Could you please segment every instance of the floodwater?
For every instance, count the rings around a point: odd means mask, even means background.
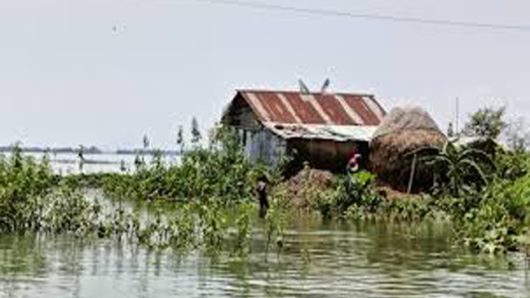
[[[448,228],[440,225],[398,225],[369,223],[345,225],[324,224],[316,219],[294,219],[287,230],[281,252],[273,248],[267,252],[263,232],[259,226],[252,233],[251,254],[245,259],[232,258],[227,251],[213,259],[200,250],[184,253],[171,250],[158,251],[110,240],[98,240],[84,241],[70,237],[51,238],[17,235],[0,235],[0,297],[38,297],[47,298],[64,297],[95,298],[135,297],[344,297],[530,297],[530,280],[527,260],[523,255],[515,254],[494,257],[474,254],[461,247],[454,246],[450,240]],[[121,159],[128,157],[127,165],[132,166],[134,156],[96,155],[101,160],[111,161],[94,165],[89,171],[119,171]],[[78,165],[62,162],[68,158],[51,157],[54,170],[59,172],[76,171]]]
[[[273,250],[266,253],[262,232],[258,229],[253,232],[252,251],[248,259],[234,259],[226,252],[213,259],[198,251],[182,254],[172,250],[154,251],[108,240],[85,242],[71,238],[38,238],[27,236],[0,236],[0,297],[110,297],[348,297],[530,297],[530,283],[526,262],[522,256],[514,255],[495,257],[475,255],[461,248],[451,246],[443,229],[429,226],[387,226],[373,223],[348,226],[327,225],[301,222],[287,230],[284,247],[280,253]]]
[[[84,154],[84,162],[82,166],[83,173],[87,174],[103,172],[109,173],[126,171],[129,172],[134,171],[135,167],[134,163],[136,156],[131,154],[102,153],[104,154]],[[76,174],[80,173],[80,161],[78,155],[75,153],[52,153],[48,155],[51,165],[53,171],[58,174]],[[162,158],[163,162],[167,164],[174,164],[180,162],[180,156],[174,155],[164,155]],[[45,153],[24,153],[24,156],[30,156],[38,160],[42,159]],[[148,154],[141,156],[147,164],[152,161],[152,156]],[[10,152],[4,155],[9,156]]]

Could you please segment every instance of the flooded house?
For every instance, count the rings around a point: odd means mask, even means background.
[[[290,156],[292,165],[302,166],[305,161],[313,168],[335,171],[343,170],[352,154],[357,150],[366,156],[371,138],[386,112],[373,95],[365,94],[343,93],[256,90],[239,90],[223,113],[222,123],[234,127],[238,130],[245,154],[251,161],[260,161],[272,166],[277,165],[283,157]]]

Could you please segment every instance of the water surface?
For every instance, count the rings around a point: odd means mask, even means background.
[[[284,249],[278,254],[274,248],[266,254],[264,238],[260,230],[253,231],[252,252],[247,259],[232,258],[229,252],[222,252],[216,259],[197,251],[184,254],[171,250],[155,251],[109,240],[81,241],[70,237],[50,238],[23,236],[0,236],[0,297],[174,297],[410,297],[530,297],[530,285],[525,260],[519,255],[496,257],[474,255],[460,247],[453,247],[447,239],[446,229],[427,225],[417,226],[391,226],[379,224],[359,224],[350,226],[324,225],[320,223],[300,221],[297,226],[293,226],[286,232]]]
[[[317,220],[296,218],[287,231],[284,239],[285,245],[279,254],[274,247],[267,252],[263,232],[258,228],[252,232],[252,250],[247,259],[232,258],[228,250],[213,258],[200,250],[184,253],[171,250],[155,251],[122,242],[107,240],[82,241],[71,237],[56,238],[14,235],[0,235],[0,297],[40,297],[44,298],[67,297],[94,298],[134,297],[393,297],[530,297],[530,283],[527,261],[523,256],[516,254],[494,257],[477,255],[451,243],[448,228],[438,225],[397,225],[371,223],[355,224],[349,226],[324,224]],[[130,155],[86,155],[87,159],[98,161],[84,165],[84,172],[118,172],[123,159],[129,171],[134,168],[134,156]],[[53,170],[60,173],[78,172],[76,154],[59,154],[51,157]],[[165,157],[165,163],[177,163],[179,158]],[[87,196],[92,199],[101,195],[89,192]]]
[[[103,154],[84,154],[83,173],[87,174],[94,173],[116,173],[124,171],[129,172],[136,170],[134,163],[136,156],[132,154],[101,153]],[[77,153],[50,153],[48,156],[52,170],[58,174],[78,174],[80,171],[80,160]],[[162,155],[162,161],[166,164],[177,164],[180,160],[180,156],[176,155]],[[24,156],[30,156],[38,160],[42,159],[45,153],[24,153]],[[150,163],[152,159],[152,155],[146,154],[140,156],[146,163]],[[9,157],[11,153],[4,153],[5,156]]]

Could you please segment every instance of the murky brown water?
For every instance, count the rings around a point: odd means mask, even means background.
[[[70,238],[51,239],[17,236],[0,236],[0,297],[193,297],[423,297],[490,297],[495,296],[518,297],[530,297],[530,283],[526,262],[521,256],[511,255],[504,257],[477,256],[457,247],[452,247],[443,228],[425,225],[417,226],[392,226],[372,223],[345,227],[323,225],[319,223],[301,221],[287,231],[283,252],[278,255],[273,251],[266,255],[262,233],[254,230],[251,256],[245,260],[234,259],[224,252],[215,261],[197,251],[184,255],[171,251],[157,252],[108,241],[83,242]]]

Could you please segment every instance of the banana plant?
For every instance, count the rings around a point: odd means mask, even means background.
[[[494,167],[494,163],[486,153],[480,150],[472,148],[463,148],[449,141],[441,149],[430,147],[421,149],[415,153],[419,154],[421,151],[430,153],[421,157],[420,161],[433,169],[436,176],[439,177],[438,187],[448,189],[453,196],[459,197],[463,191],[473,186],[480,187],[488,184],[488,177],[486,173],[487,167]]]

